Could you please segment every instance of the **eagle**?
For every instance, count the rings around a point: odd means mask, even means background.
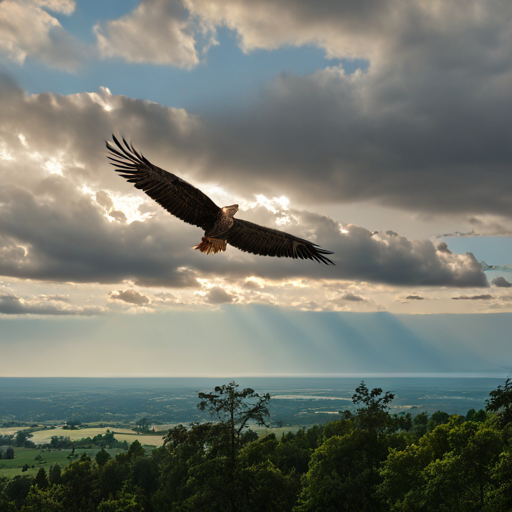
[[[107,149],[112,153],[107,157],[118,173],[137,188],[142,190],[174,216],[188,223],[202,228],[204,232],[201,243],[192,248],[207,254],[225,251],[228,243],[242,251],[251,253],[256,255],[308,259],[329,265],[335,264],[324,255],[334,254],[309,241],[284,232],[239,219],[234,217],[240,207],[236,204],[220,208],[206,195],[194,186],[177,176],[154,165],[122,138],[123,144],[112,134],[115,145],[106,140]]]

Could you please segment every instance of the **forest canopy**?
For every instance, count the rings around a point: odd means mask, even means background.
[[[268,422],[270,394],[260,395],[250,388],[240,390],[235,381],[198,395],[198,408],[210,412],[211,420],[176,426],[167,432],[163,446],[148,453],[137,440],[113,458],[102,446],[95,456],[79,455],[64,468],[53,464],[47,471],[42,466],[36,476],[18,476],[0,481],[0,510],[8,512],[63,511],[145,511],[152,512],[185,511],[348,511],[506,511],[512,509],[512,459],[511,382],[508,378],[504,385],[491,392],[485,410],[469,410],[466,416],[452,415],[439,411],[429,416],[424,412],[413,417],[410,413],[391,414],[389,407],[395,395],[379,388],[369,389],[363,380],[351,399],[358,409],[340,411],[339,418],[324,425],[287,433],[278,438],[272,433],[259,437],[249,426]]]

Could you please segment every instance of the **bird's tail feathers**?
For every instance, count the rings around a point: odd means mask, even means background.
[[[216,239],[207,237],[202,237],[201,243],[193,247],[193,249],[198,250],[207,254],[211,253],[215,254],[222,251],[225,251],[227,246],[227,240]]]

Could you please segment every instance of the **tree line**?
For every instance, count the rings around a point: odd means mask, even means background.
[[[395,395],[379,388],[369,389],[363,381],[351,398],[358,407],[355,412],[342,411],[338,420],[277,438],[273,433],[260,438],[247,426],[251,424],[267,425],[269,395],[260,395],[250,388],[240,390],[236,383],[218,386],[211,393],[199,393],[199,409],[210,412],[212,421],[178,426],[168,431],[163,446],[147,453],[137,440],[127,450],[113,458],[102,448],[92,460],[86,453],[62,469],[57,465],[51,466],[48,475],[42,467],[35,478],[24,476],[0,480],[0,510],[7,512],[63,511],[70,512],[179,512],[192,511],[225,512],[273,511],[308,512],[354,511],[363,512],[396,511],[512,511],[512,381],[508,380],[491,393],[484,410],[470,410],[466,416],[452,415],[439,411],[429,417],[424,413],[413,418],[407,413],[390,415],[389,406]]]

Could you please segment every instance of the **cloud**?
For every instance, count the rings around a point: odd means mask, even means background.
[[[21,64],[28,58],[41,61],[52,67],[69,71],[74,70],[85,55],[84,45],[73,36],[64,30],[59,21],[44,10],[45,8],[65,14],[71,14],[75,8],[75,2],[70,0],[27,0],[23,1],[5,0],[0,3],[0,53],[5,54],[8,58]]]
[[[66,316],[71,315],[88,316],[102,314],[106,309],[96,306],[88,306],[82,307],[69,304],[69,301],[60,297],[36,296],[25,298],[20,297],[12,293],[0,292],[0,315],[43,315]]]
[[[510,56],[512,5],[498,0],[474,2],[469,10],[464,1],[434,2],[393,0],[356,2],[336,2],[280,1],[260,0],[255,2],[190,0],[185,4],[193,15],[214,27],[226,26],[238,32],[241,47],[247,51],[260,48],[273,49],[287,45],[315,45],[325,48],[329,57],[369,59],[368,69],[349,75],[337,64],[308,76],[281,75],[249,106],[240,111],[229,107],[204,120],[204,143],[212,169],[235,178],[244,173],[244,188],[250,187],[268,196],[286,194],[305,203],[375,201],[381,204],[415,211],[476,214],[493,213],[510,217],[512,178],[509,171],[508,119],[503,113],[511,109],[512,60]]]
[[[122,291],[114,291],[109,294],[109,298],[112,300],[117,300],[126,302],[131,304],[140,305],[149,304],[150,300],[147,296],[133,289]]]
[[[492,295],[488,294],[480,294],[482,295],[478,295],[468,296],[464,295],[456,297],[452,297],[453,300],[489,300],[493,298]]]
[[[437,245],[437,251],[442,252],[447,254],[451,254],[451,252],[448,248],[447,244],[444,242],[442,242]]]
[[[247,279],[242,285],[242,288],[253,291],[260,290],[263,288],[263,285],[256,281],[251,279]]]
[[[307,278],[333,280],[357,280],[398,285],[453,286],[489,286],[480,265],[471,254],[463,255],[452,254],[443,244],[437,245],[428,240],[410,240],[393,232],[375,233],[354,225],[345,225],[317,213],[285,207],[281,201],[254,202],[254,191],[247,177],[247,166],[241,165],[236,178],[225,172],[217,174],[216,183],[226,187],[223,197],[243,205],[238,217],[286,231],[319,244],[334,252],[335,269],[305,261],[257,257],[229,247],[225,254],[205,256],[189,249],[200,240],[202,232],[173,218],[155,203],[118,177],[106,159],[104,141],[118,127],[132,134],[137,146],[150,160],[201,187],[202,168],[200,147],[204,128],[201,120],[184,111],[111,94],[107,89],[67,96],[44,94],[28,96],[6,75],[0,75],[0,106],[4,114],[0,122],[0,140],[9,149],[9,158],[0,160],[1,189],[0,194],[0,275],[41,280],[81,282],[117,283],[130,279],[138,286],[198,287],[197,279],[203,275],[244,279],[258,277],[268,279]],[[301,181],[306,189],[313,190],[308,184],[309,178],[298,175],[289,181],[291,187]]]
[[[475,70],[465,69],[467,76],[456,85],[446,83],[445,70],[433,69],[423,78],[425,83],[436,82],[445,90],[440,93],[445,100],[442,104],[418,86],[418,77],[403,76],[403,70],[395,70],[391,67],[348,76],[339,68],[327,69],[306,77],[281,76],[268,89],[264,97],[248,112],[227,111],[205,121],[208,150],[214,166],[235,177],[244,168],[251,187],[266,195],[287,194],[303,202],[334,202],[375,201],[381,204],[416,211],[430,212],[491,213],[509,215],[512,179],[508,173],[506,145],[494,148],[496,139],[501,139],[505,129],[496,96],[483,97],[479,94],[487,82],[486,71],[482,68],[478,88],[469,77]],[[512,105],[504,84],[497,93],[502,103]],[[457,98],[455,89],[463,89],[468,96]],[[469,116],[481,119],[478,124],[470,123]],[[486,167],[486,179],[482,181],[481,170]],[[512,79],[512,66],[506,82]]]
[[[152,305],[160,305],[179,304],[183,302],[173,294],[166,292],[157,293],[151,298]]]
[[[384,43],[387,33],[401,28],[400,24],[405,16],[396,16],[396,7],[409,11],[406,3],[385,1],[343,2],[328,1],[322,3],[321,7],[306,0],[299,1],[287,0],[276,2],[269,0],[258,0],[249,4],[241,0],[187,0],[185,4],[192,14],[201,18],[203,22],[215,27],[226,26],[238,32],[240,45],[245,52],[260,49],[272,50],[282,46],[295,45],[314,45],[324,47],[329,57],[369,57],[379,51],[378,45]]]
[[[76,7],[76,0],[25,0],[25,3],[29,3],[37,5],[41,7],[46,8],[52,11],[62,13],[68,15],[72,14]]]
[[[193,29],[187,19],[187,12],[178,1],[154,0],[143,0],[132,12],[118,19],[94,26],[99,52],[103,58],[122,58],[128,62],[149,63],[160,65],[173,65],[185,68],[191,68],[199,63]]]
[[[185,4],[192,14],[215,28],[226,26],[238,33],[240,46],[246,51],[261,49],[270,50],[289,45],[299,46],[310,45],[325,48],[328,58],[366,58],[378,65],[395,55],[400,58],[406,53],[415,54],[419,60],[431,64],[433,59],[449,69],[486,57],[482,45],[493,58],[489,65],[497,65],[508,57],[504,46],[496,45],[498,33],[510,37],[507,21],[511,11],[508,3],[497,0],[472,2],[470,9],[464,0],[431,3],[418,0],[373,0],[338,2],[334,0],[327,0],[319,4],[304,0],[257,0],[249,4],[243,0],[186,0]],[[493,43],[495,54],[490,53]],[[464,54],[469,50],[471,57]]]
[[[236,300],[236,298],[234,295],[230,294],[221,288],[219,287],[215,287],[207,292],[206,297],[207,302],[214,304],[219,304],[230,303]]]
[[[340,300],[345,301],[347,301],[358,302],[366,300],[362,297],[349,292],[345,294],[340,297]]]
[[[418,295],[409,295],[405,297],[405,300],[424,300],[424,297],[422,297]]]
[[[52,111],[53,127],[39,145],[52,138],[64,146],[80,132],[87,132],[79,150],[84,150],[95,134],[109,137],[105,125],[117,127],[155,155],[171,157],[175,166],[205,181],[221,179],[230,185],[230,192],[243,195],[249,191],[271,197],[284,195],[303,204],[348,203],[366,201],[413,211],[510,217],[512,178],[509,172],[508,118],[504,113],[511,110],[512,60],[509,49],[512,43],[512,5],[498,0],[476,0],[469,9],[464,1],[436,2],[392,0],[356,2],[322,2],[322,6],[306,1],[256,2],[188,0],[182,4],[154,0],[142,2],[134,11],[117,20],[98,25],[96,30],[104,55],[118,56],[133,61],[170,63],[184,67],[196,65],[199,59],[195,41],[200,32],[227,26],[237,32],[243,49],[276,48],[285,45],[315,45],[324,48],[329,56],[368,58],[367,69],[348,75],[339,63],[307,76],[280,75],[243,109],[222,105],[203,118],[191,116],[185,112],[105,94],[105,90],[89,97],[99,110],[88,109],[83,129],[73,125],[71,134],[66,131],[71,123]],[[85,102],[85,95],[61,98],[43,95],[32,100],[35,111],[26,113],[34,122],[41,115],[35,103],[75,104],[75,115]],[[83,173],[98,174],[88,166]],[[44,13],[36,4],[27,4]],[[135,115],[140,123],[131,122]]]
[[[495,278],[491,281],[491,285],[498,287],[505,288],[507,288],[512,287],[512,283],[511,283],[501,276]]]

